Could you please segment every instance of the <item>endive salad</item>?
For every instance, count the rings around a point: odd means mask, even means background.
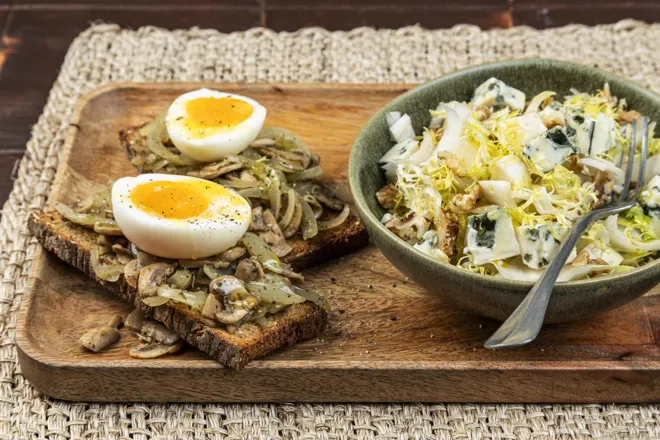
[[[491,78],[475,89],[470,102],[443,102],[430,111],[430,121],[420,134],[415,132],[409,115],[391,111],[386,116],[394,146],[379,160],[389,183],[376,193],[378,201],[387,211],[381,221],[386,227],[420,251],[436,259],[481,274],[525,281],[535,281],[552,259],[569,228],[584,213],[613,199],[622,188],[628,148],[631,142],[632,124],[642,115],[627,108],[626,100],[613,97],[608,85],[593,95],[572,90],[570,95],[561,97],[552,91],[544,91],[528,100],[523,92],[495,78]],[[589,226],[559,276],[559,281],[588,278],[639,267],[657,258],[660,251],[660,138],[654,138],[655,122],[649,125],[649,154],[645,180],[636,206],[623,214],[611,216]],[[640,154],[637,150],[634,164],[636,177]]]

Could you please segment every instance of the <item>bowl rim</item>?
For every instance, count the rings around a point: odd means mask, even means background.
[[[549,67],[560,67],[573,69],[585,74],[598,74],[622,83],[647,99],[655,100],[660,108],[660,95],[625,77],[588,66],[567,61],[542,58],[523,58],[489,63],[484,63],[460,69],[418,85],[398,96],[386,104],[362,126],[351,147],[348,166],[348,178],[351,195],[361,220],[370,226],[367,230],[375,230],[393,245],[397,254],[412,254],[425,260],[439,271],[448,271],[471,282],[490,285],[499,288],[531,288],[535,282],[506,279],[502,277],[481,275],[435,259],[421,252],[387,229],[366,204],[365,198],[357,188],[359,170],[356,164],[356,145],[364,143],[365,131],[401,103],[424,90],[435,87],[439,83],[455,78],[459,78],[480,72],[484,68],[513,67],[525,67],[531,63],[545,65]],[[554,285],[560,289],[577,289],[587,286],[591,289],[603,287],[614,280],[618,282],[633,282],[641,276],[645,278],[660,273],[660,257],[649,264],[629,271],[596,278],[558,282]]]

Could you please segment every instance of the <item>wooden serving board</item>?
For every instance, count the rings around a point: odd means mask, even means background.
[[[105,353],[95,354],[82,349],[76,341],[87,328],[106,323],[113,314],[130,312],[130,307],[111,296],[91,280],[43,251],[35,255],[29,286],[22,302],[17,337],[22,372],[39,392],[58,398],[79,401],[284,402],[383,402],[406,401],[493,402],[643,402],[660,400],[660,289],[624,307],[584,322],[546,327],[534,345],[506,351],[489,351],[480,346],[499,324],[449,307],[442,299],[428,295],[392,267],[376,249],[372,247],[305,272],[307,286],[325,295],[333,309],[330,328],[320,338],[278,351],[240,371],[229,370],[189,347],[180,354],[153,360],[138,360],[128,357],[128,347],[137,341],[123,329],[121,341]],[[80,101],[64,149],[51,200],[73,201],[93,191],[94,184],[136,173],[118,144],[117,130],[143,122],[159,113],[179,94],[203,86],[239,93],[260,101],[268,110],[267,125],[280,125],[296,131],[321,156],[324,169],[335,181],[345,181],[348,153],[357,131],[378,108],[409,87],[396,85],[254,85],[179,83],[171,84],[119,84],[94,91]]]

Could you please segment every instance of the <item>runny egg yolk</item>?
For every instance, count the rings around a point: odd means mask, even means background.
[[[229,97],[216,98],[212,97],[201,97],[186,102],[186,112],[185,125],[189,130],[191,135],[200,138],[208,136],[221,130],[231,130],[235,127],[249,118],[253,112],[253,106],[247,102]]]
[[[222,186],[211,182],[195,181],[162,181],[152,181],[138,185],[130,192],[130,198],[134,206],[146,213],[162,218],[180,220],[194,218],[205,217],[214,213],[207,213],[211,200],[226,199],[231,207],[240,204],[242,200]]]

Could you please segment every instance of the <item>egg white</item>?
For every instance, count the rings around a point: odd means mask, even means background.
[[[171,140],[175,147],[184,154],[200,162],[210,162],[219,160],[230,155],[238,154],[247,148],[260,132],[266,117],[266,109],[256,101],[247,97],[203,88],[198,90],[186,93],[178,97],[170,106],[166,115],[166,126]],[[200,98],[230,98],[243,101],[251,105],[253,110],[251,115],[247,119],[233,127],[219,130],[200,138],[186,126],[186,120],[190,121],[186,106],[187,102]]]
[[[139,185],[152,181],[200,181],[206,184],[219,185],[214,183],[193,177],[161,174],[145,174],[135,177],[124,177],[115,182],[112,189],[113,214],[123,234],[140,249],[155,256],[174,259],[194,259],[208,257],[222,252],[234,246],[245,234],[251,221],[251,209],[249,203],[242,197],[229,188],[225,188],[234,198],[233,204],[230,197],[214,196],[209,202],[208,208],[198,217],[192,217],[184,219],[171,219],[160,217],[142,210],[133,203],[130,196],[132,190]],[[200,216],[207,214],[206,219]]]

